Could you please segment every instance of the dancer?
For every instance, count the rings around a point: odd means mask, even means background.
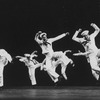
[[[4,86],[4,82],[3,75],[4,68],[8,63],[9,61],[11,64],[12,59],[11,55],[5,50],[4,49],[0,49],[0,87],[3,87]]]
[[[17,56],[15,57],[20,59],[18,60],[25,63],[25,64],[28,68],[29,75],[31,82],[32,85],[36,85],[37,83],[36,84],[35,72],[36,68],[40,67],[41,65],[39,62],[34,59],[34,57],[38,57],[37,56],[35,53],[38,51],[35,51],[31,54],[24,54],[24,57],[20,56]]]
[[[88,63],[90,63],[91,68],[93,76],[96,78],[97,81],[99,79],[99,75],[98,72],[100,72],[100,69],[98,65],[98,60],[97,62],[98,58],[97,56],[99,51],[99,50],[96,45],[95,41],[95,37],[97,36],[100,31],[100,29],[96,24],[92,23],[91,22],[91,26],[96,30],[91,34],[89,36],[89,31],[87,30],[84,31],[80,34],[84,37],[80,38],[77,37],[79,32],[82,30],[80,28],[79,30],[75,32],[74,37],[73,35],[72,39],[82,44],[85,50],[85,52],[84,53],[80,52],[77,54],[72,54],[76,56],[81,55],[85,55],[87,59]]]
[[[35,36],[35,40],[40,46],[42,50],[42,54],[45,55],[46,58],[44,60],[41,67],[41,70],[44,69],[47,71],[51,78],[55,83],[59,81],[60,77],[54,70],[52,64],[52,58],[55,52],[54,51],[52,45],[53,42],[58,40],[64,37],[70,33],[66,32],[68,33],[64,33],[58,36],[53,38],[49,38],[48,40],[47,35],[46,33],[42,33],[40,30]],[[63,52],[59,53],[61,52],[56,52],[56,54],[58,57],[60,53],[60,56],[62,53]]]

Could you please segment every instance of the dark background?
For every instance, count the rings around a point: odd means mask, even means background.
[[[4,48],[6,50],[11,54],[13,58],[18,55],[22,55],[22,57],[24,53],[30,53],[37,49],[38,53],[38,58],[36,58],[40,63],[44,58],[44,57],[41,53],[41,49],[38,44],[34,41],[34,37],[37,32],[41,30],[42,31],[47,33],[49,38],[50,37],[54,37],[61,34],[65,32],[70,32],[70,35],[65,37],[62,39],[58,41],[53,43],[53,49],[58,51],[63,51],[67,49],[71,49],[73,53],[78,51],[79,50],[84,51],[84,48],[78,43],[77,43],[71,39],[76,30],[80,28],[84,29],[82,30],[89,29],[90,33],[94,31],[92,27],[89,25],[92,23],[96,23],[100,28],[100,1],[98,0],[0,0],[0,48]],[[68,76],[68,80],[66,82],[63,78],[60,85],[64,86],[71,85],[83,85],[81,86],[88,85],[95,85],[100,84],[99,80],[98,83],[93,76],[92,77],[90,66],[87,62],[85,57],[73,57],[71,52],[68,56],[69,57],[75,62],[75,67],[68,66],[68,68],[66,72]],[[31,86],[31,84],[28,75],[28,71],[27,67],[16,59],[14,59],[12,64],[9,64],[5,67],[4,72],[4,82],[5,86]],[[42,85],[47,86],[54,85],[54,84],[46,72],[42,71],[38,68],[36,72],[37,85],[44,86]],[[100,47],[100,36],[99,34],[96,38],[96,44],[99,49]],[[60,65],[57,69],[57,71],[60,75]]]

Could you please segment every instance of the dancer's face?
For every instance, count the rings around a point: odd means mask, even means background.
[[[42,36],[43,41],[47,41],[47,35],[46,34]]]
[[[81,34],[85,40],[89,40],[90,39],[89,32],[90,31],[83,31],[83,33]]]
[[[90,41],[90,36],[88,34],[84,36],[84,38],[86,41]]]

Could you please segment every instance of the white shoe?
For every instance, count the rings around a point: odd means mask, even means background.
[[[55,84],[58,80],[58,79],[57,77],[54,81]]]

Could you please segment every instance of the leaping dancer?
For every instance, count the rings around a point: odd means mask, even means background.
[[[73,35],[72,39],[82,44],[85,50],[85,52],[80,52],[72,55],[78,56],[81,55],[86,56],[88,63],[90,63],[91,68],[93,76],[96,78],[97,81],[99,79],[100,69],[100,67],[98,65],[98,56],[99,50],[96,45],[95,41],[95,37],[97,36],[100,31],[100,29],[96,24],[92,23],[91,22],[91,26],[96,30],[91,34],[89,36],[89,31],[87,30],[84,31],[80,34],[84,37],[81,38],[77,37],[79,33],[81,30],[80,28],[79,30],[75,32],[74,37]]]
[[[53,68],[52,62],[52,58],[55,56],[58,57],[59,56],[63,56],[63,53],[61,52],[54,52],[52,45],[53,42],[58,40],[64,37],[70,33],[66,32],[68,33],[64,33],[58,36],[53,38],[49,38],[48,40],[47,35],[47,34],[43,32],[39,31],[40,32],[36,33],[35,37],[35,41],[39,44],[42,50],[42,54],[45,55],[46,58],[44,59],[41,67],[41,70],[44,69],[47,71],[51,78],[54,82],[55,83],[59,81],[60,77],[55,71]]]

